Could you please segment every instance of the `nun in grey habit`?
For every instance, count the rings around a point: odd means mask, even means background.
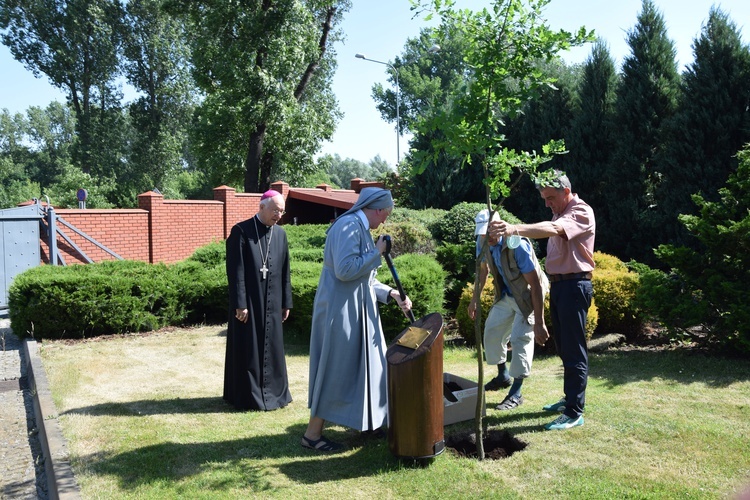
[[[309,386],[308,404],[311,411],[311,420],[302,442],[302,446],[322,451],[335,451],[342,446],[322,437],[322,426],[327,421],[362,431],[372,431],[385,426],[387,415],[387,393],[385,360],[386,346],[376,302],[386,303],[395,298],[403,310],[411,309],[410,299],[401,301],[397,290],[379,282],[375,277],[386,243],[373,241],[370,230],[378,227],[388,217],[394,205],[390,191],[378,188],[363,188],[354,206],[337,219],[328,230],[324,252],[324,263],[314,302],[311,332]]]

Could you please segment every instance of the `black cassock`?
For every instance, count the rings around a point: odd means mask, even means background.
[[[229,289],[229,312],[223,398],[240,410],[271,410],[283,407],[293,401],[289,389],[283,341],[282,318],[282,309],[292,307],[289,255],[285,230],[278,226],[266,227],[256,216],[234,226],[226,243],[226,265]],[[248,308],[248,323],[243,323],[236,319],[234,310]],[[262,267],[267,268],[267,276],[263,279]],[[267,257],[264,267],[263,259]]]

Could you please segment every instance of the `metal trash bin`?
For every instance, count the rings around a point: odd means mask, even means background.
[[[426,459],[434,457],[443,452],[445,447],[443,428],[444,403],[443,398],[443,317],[438,313],[433,313],[419,319],[400,333],[386,351],[388,387],[388,441],[390,450],[396,457],[408,459]],[[416,347],[410,340],[421,339]]]

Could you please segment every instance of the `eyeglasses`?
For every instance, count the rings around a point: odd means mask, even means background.
[[[272,212],[274,215],[278,215],[282,216],[287,212],[284,210],[273,209]]]

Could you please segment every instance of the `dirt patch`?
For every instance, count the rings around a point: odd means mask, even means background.
[[[495,460],[509,457],[518,451],[522,451],[528,444],[516,438],[506,431],[502,430],[491,430],[484,433],[483,444],[485,459]],[[449,450],[460,457],[473,458],[477,458],[477,442],[476,433],[467,431],[463,433],[447,436],[445,440],[446,446]]]

